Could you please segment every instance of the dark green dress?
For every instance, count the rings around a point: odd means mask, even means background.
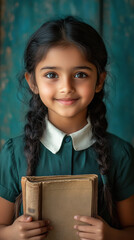
[[[55,175],[66,175],[89,174],[97,174],[99,179],[98,190],[99,194],[98,205],[98,214],[102,216],[110,225],[111,221],[110,219],[104,201],[100,199],[102,194],[101,190],[102,186],[102,181],[101,176],[99,172],[98,164],[96,160],[97,156],[94,150],[94,144],[85,150],[77,151],[74,150],[72,144],[72,140],[70,136],[65,136],[61,147],[59,151],[55,154],[51,152],[40,142],[40,156],[38,165],[36,171],[36,176]],[[126,199],[134,194],[134,150],[132,146],[128,143],[112,134],[108,133],[108,141],[110,146],[111,156],[112,161],[109,175],[109,179],[111,186],[112,190],[116,200],[119,201]],[[16,197],[18,196],[21,191],[21,177],[26,175],[27,163],[26,159],[24,155],[24,135],[8,140],[4,146],[1,152],[0,157],[0,196],[8,200],[8,201],[15,202]],[[22,208],[20,213],[22,215]]]

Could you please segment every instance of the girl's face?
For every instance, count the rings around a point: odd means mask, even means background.
[[[95,66],[91,63],[87,61],[84,55],[77,47],[73,46],[63,47],[58,46],[50,49],[44,59],[40,61],[35,70],[36,86],[33,91],[39,94],[42,101],[48,108],[48,117],[51,122],[53,122],[53,119],[70,118],[74,118],[82,116],[86,117],[87,112],[87,108],[94,96],[95,92],[99,92],[101,90],[105,77],[103,76],[100,77],[100,81],[101,82],[97,83],[97,71]],[[31,88],[33,89],[33,84],[32,86],[30,79],[32,78],[25,76]]]

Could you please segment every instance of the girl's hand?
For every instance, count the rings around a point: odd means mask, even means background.
[[[77,231],[78,229],[77,233],[81,240],[108,240],[112,239],[110,237],[111,228],[102,218],[98,217],[99,218],[94,218],[86,216],[82,216],[76,215],[78,216],[74,216],[74,220],[75,219],[84,223],[86,224],[82,225],[74,225],[74,227]]]
[[[49,222],[48,220],[32,221],[32,217],[28,216],[26,216],[22,215],[14,221],[14,222],[11,226],[13,235],[12,235],[14,240],[42,240],[47,237],[48,231],[52,229],[52,228],[53,227],[49,226]]]

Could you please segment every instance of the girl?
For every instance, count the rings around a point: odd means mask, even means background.
[[[32,221],[31,216],[24,216],[22,210],[16,220],[13,220],[14,214],[14,209],[16,197],[21,193],[21,177],[25,175],[35,175],[39,176],[48,175],[88,174],[93,173],[98,175],[99,181],[98,218],[92,218],[88,216],[74,216],[74,219],[79,220],[79,224],[73,226],[80,239],[109,240],[130,240],[134,239],[134,151],[131,145],[117,137],[107,132],[106,108],[103,101],[104,95],[104,85],[106,76],[107,53],[102,39],[94,29],[87,24],[72,17],[67,18],[54,21],[50,21],[42,25],[31,37],[26,48],[24,57],[25,63],[25,68],[21,83],[25,78],[29,86],[31,96],[24,135],[8,140],[1,153],[0,164],[0,240],[17,240],[24,239],[35,240],[44,239],[52,230],[51,221]]]

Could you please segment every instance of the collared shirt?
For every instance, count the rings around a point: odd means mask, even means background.
[[[45,129],[42,137],[40,140],[43,145],[53,153],[55,154],[56,153],[60,150],[63,140],[66,135],[71,137],[72,139],[73,148],[77,151],[83,150],[86,149],[92,145],[95,141],[92,136],[92,130],[90,120],[91,119],[87,118],[87,122],[89,122],[83,128],[78,131],[75,132],[67,135],[67,134],[58,129],[49,121],[47,117],[45,119],[45,124],[46,128]],[[67,138],[66,136],[66,141],[69,141],[69,137]]]

